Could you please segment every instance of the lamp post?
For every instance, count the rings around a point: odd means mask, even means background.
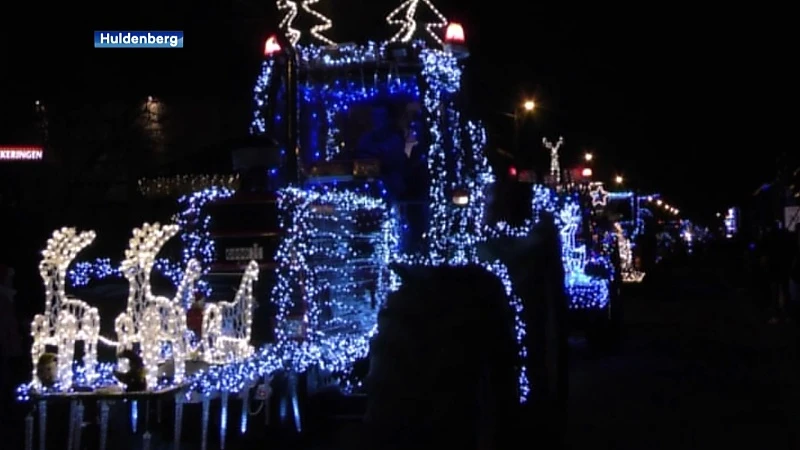
[[[526,115],[532,114],[536,108],[535,100],[529,99],[524,101],[515,109],[514,113],[503,113],[508,117],[512,118],[514,121],[514,126],[513,145],[512,150],[516,157],[519,153],[519,137],[522,121]]]

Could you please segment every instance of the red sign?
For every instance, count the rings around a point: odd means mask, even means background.
[[[43,159],[43,148],[36,146],[0,146],[0,161],[37,161]]]
[[[568,174],[571,182],[580,182],[584,181],[587,177],[584,173],[584,168],[572,168],[574,169],[569,170]]]

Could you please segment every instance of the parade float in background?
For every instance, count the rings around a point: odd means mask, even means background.
[[[732,208],[728,208],[725,214],[723,223],[724,227],[724,231],[725,237],[729,239],[734,237],[738,233],[739,223],[739,209],[735,207],[730,207]]]
[[[565,141],[561,136],[556,142],[543,139],[543,145],[550,155],[549,173],[543,179],[543,183],[532,185],[531,216],[520,225],[512,226],[506,223],[498,224],[492,232],[522,236],[530,233],[531,228],[546,216],[553,220],[559,231],[562,259],[565,276],[565,290],[568,296],[572,327],[585,330],[590,339],[605,339],[617,324],[620,292],[619,288],[620,276],[624,280],[628,269],[624,258],[629,255],[628,241],[623,234],[619,223],[607,220],[606,212],[611,196],[605,189],[602,183],[591,181],[591,169],[562,170],[559,160]]]
[[[141,401],[148,412],[151,402],[174,397],[174,442],[180,445],[184,403],[202,404],[201,448],[207,448],[211,403],[219,401],[219,446],[225,446],[230,400],[241,401],[240,431],[247,431],[251,401],[267,402],[274,375],[287,379],[283,403],[294,411],[294,427],[300,431],[298,383],[330,383],[332,375],[346,373],[357,359],[367,357],[379,308],[400,281],[390,269],[391,261],[413,266],[477,265],[501,279],[514,314],[519,356],[526,358],[524,308],[504,263],[479,257],[478,244],[499,236],[524,236],[531,233],[498,224],[487,225],[483,214],[493,177],[485,156],[486,134],[481,124],[464,119],[460,106],[462,60],[467,57],[462,26],[450,23],[427,1],[406,1],[386,19],[402,28],[386,43],[336,45],[322,34],[332,23],[304,1],[301,9],[323,22],[309,31],[316,44],[301,44],[301,32],[291,25],[299,11],[297,2],[279,0],[278,8],[287,12],[280,26],[286,35],[268,38],[264,50],[265,59],[255,89],[254,138],[233,150],[234,175],[188,180],[181,178],[143,181],[143,192],[191,189],[178,200],[180,210],[169,225],[147,224],[134,230],[124,261],[73,262],[79,251],[93,240],[94,233],[65,229],[54,233],[42,264],[48,297],[46,313],[34,322],[33,364],[39,368],[31,383],[19,388],[19,397],[32,402],[39,422],[39,447],[45,448],[48,403],[56,399],[69,401],[69,444],[79,446],[85,401],[99,403],[100,448],[107,446],[110,407],[125,399],[135,431]],[[568,289],[582,306],[595,308],[607,304],[611,270],[600,276],[587,276],[587,266],[595,263],[585,245],[574,240],[581,225],[580,202],[568,199],[555,215],[561,226]],[[377,152],[360,153],[359,132],[387,110],[401,110],[406,157],[419,163],[412,182],[400,189],[392,158]],[[68,277],[75,288],[105,277],[121,277],[128,281],[127,305],[114,324],[115,339],[105,336],[100,325],[104,310],[66,296]],[[156,295],[151,272],[172,280],[174,295]],[[413,16],[419,5],[428,7],[440,21],[422,27]],[[524,364],[518,368],[519,399],[526,402],[530,388]],[[118,362],[96,361],[97,345],[113,348]],[[34,411],[26,418],[26,446],[33,447]],[[173,236],[179,236],[179,257],[161,251]],[[83,340],[83,359],[74,363],[74,341]],[[145,422],[144,443],[149,446],[151,434]],[[56,364],[55,377],[48,376],[51,361]]]
[[[662,195],[653,193],[643,194],[631,191],[610,192],[608,213],[614,216],[618,225],[623,282],[628,283],[639,283],[643,281],[647,267],[652,267],[663,260],[665,256],[685,253],[690,255],[697,244],[708,240],[710,236],[708,229],[679,217],[679,210],[662,199]],[[642,249],[648,245],[655,248],[649,249]]]
[[[619,250],[622,281],[626,283],[641,283],[645,277],[640,256],[637,261],[635,253],[636,242],[648,231],[647,223],[651,221],[653,215],[649,205],[658,200],[659,194],[648,194],[644,195],[629,191],[622,191],[618,192],[610,192],[608,198],[608,207],[609,213],[615,216],[614,226]]]

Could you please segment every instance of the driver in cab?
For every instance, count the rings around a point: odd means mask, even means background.
[[[383,181],[386,188],[390,195],[395,198],[402,196],[405,190],[404,173],[405,165],[408,158],[406,151],[406,144],[402,130],[393,123],[389,107],[381,103],[372,105],[371,118],[371,129],[359,140],[356,151],[356,159],[374,159],[380,162]]]

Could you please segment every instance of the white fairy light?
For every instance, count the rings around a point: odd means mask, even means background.
[[[37,362],[46,351],[46,346],[57,346],[57,380],[61,387],[67,389],[71,387],[73,380],[72,369],[75,341],[84,341],[83,365],[85,369],[85,378],[90,381],[95,377],[95,369],[97,358],[97,344],[100,328],[99,313],[97,309],[78,299],[68,297],[65,292],[65,286],[67,269],[79,252],[92,243],[96,236],[95,232],[89,231],[79,233],[73,228],[63,228],[54,232],[42,254],[43,258],[39,266],[45,289],[45,314],[37,314],[32,322],[31,331],[33,342],[31,353],[34,370],[33,379],[34,386],[41,387],[41,382],[36,375]]]
[[[626,283],[638,283],[642,281],[646,273],[635,270],[633,263],[633,258],[632,245],[629,239],[624,234],[622,227],[619,223],[615,223],[614,227],[617,238],[617,243],[620,259],[620,265],[622,281]]]
[[[430,23],[425,24],[425,30],[430,37],[438,44],[444,46],[444,42],[438,34],[438,31],[447,27],[448,21],[444,15],[432,4],[430,0],[406,0],[400,5],[387,15],[386,20],[389,25],[397,26],[401,27],[388,42],[393,43],[397,42],[408,43],[413,39],[418,27],[417,21],[415,15],[421,2],[428,8],[439,21]],[[399,16],[405,12],[402,17]]]
[[[554,143],[549,141],[545,138],[542,140],[544,147],[550,150],[551,159],[550,164],[550,173],[551,177],[554,177],[554,181],[556,184],[560,184],[561,178],[559,158],[559,151],[564,142],[563,137],[559,137],[558,141]]]
[[[208,362],[214,364],[222,364],[241,361],[253,355],[254,349],[250,342],[252,328],[253,306],[254,308],[253,285],[258,278],[260,268],[256,261],[250,261],[244,274],[234,300],[230,302],[219,302],[206,305],[203,314],[202,339],[204,347],[204,359]]]
[[[288,0],[277,0],[277,7],[279,11],[287,11],[279,24],[279,29],[283,30],[287,38],[293,46],[297,44],[302,34],[300,31],[292,27],[294,21],[298,14],[298,7],[296,1]]]
[[[325,44],[334,46],[336,43],[322,34],[322,32],[326,31],[332,28],[333,26],[332,20],[326,16],[312,9],[310,6],[317,3],[321,0],[303,0],[301,4],[302,9],[307,13],[313,16],[321,22],[321,23],[312,27],[309,31],[312,37]]]
[[[162,361],[162,345],[166,343],[171,346],[174,363],[174,383],[180,383],[184,378],[187,349],[185,334],[187,328],[186,321],[185,298],[193,293],[195,283],[201,272],[200,264],[195,260],[190,260],[173,299],[153,295],[150,278],[157,254],[161,249],[180,229],[177,225],[145,224],[140,228],[134,229],[121,269],[130,284],[127,309],[116,318],[115,327],[120,346],[125,349],[131,349],[136,342],[140,345],[148,389],[156,388],[158,380],[158,366]]]
[[[586,260],[586,245],[577,245],[576,236],[582,217],[579,203],[569,202],[558,213],[563,254],[562,256],[565,266],[565,271],[570,274],[575,273],[581,274],[585,272]]]

